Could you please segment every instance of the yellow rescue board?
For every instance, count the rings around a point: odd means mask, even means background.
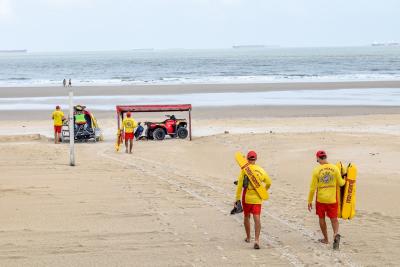
[[[118,129],[117,134],[117,138],[115,146],[116,151],[118,152],[120,149],[120,148],[122,141],[122,133],[120,129]]]
[[[242,170],[244,170],[252,185],[260,197],[261,199],[266,200],[270,197],[269,196],[268,192],[262,182],[263,173],[257,168],[259,168],[258,166],[249,164],[247,160],[244,156],[244,155],[239,152],[235,152],[235,158],[238,164]]]
[[[338,217],[344,219],[351,219],[355,216],[356,210],[355,212],[356,196],[356,188],[357,168],[355,164],[349,163],[346,169],[340,161],[336,164],[341,172],[343,178],[346,178],[346,182],[344,186],[338,189],[338,200],[339,198],[338,205]]]

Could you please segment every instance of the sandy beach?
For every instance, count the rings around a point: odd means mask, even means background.
[[[348,107],[318,106],[257,106],[193,108],[193,141],[184,140],[146,141],[134,142],[134,155],[114,151],[116,125],[115,112],[95,110],[106,141],[97,143],[76,144],[76,167],[68,166],[68,144],[53,145],[51,138],[52,133],[51,110],[22,111],[18,112],[0,111],[0,169],[2,181],[0,188],[0,265],[6,266],[300,266],[398,266],[400,258],[397,252],[400,245],[400,211],[396,198],[400,188],[400,173],[397,160],[400,156],[400,106],[363,106]],[[332,251],[331,245],[323,245],[317,242],[320,235],[317,216],[307,211],[307,197],[312,169],[316,165],[314,154],[317,149],[326,149],[331,162],[341,161],[357,163],[359,170],[357,185],[357,216],[351,221],[340,220],[342,242],[340,251]],[[246,152],[252,148],[259,153],[259,163],[272,177],[271,199],[263,204],[261,250],[257,251],[243,241],[245,236],[242,223],[242,214],[230,216],[235,188],[233,182],[240,172],[233,157],[235,151]],[[185,86],[185,92],[230,92],[309,89],[372,88],[400,88],[400,82],[359,82],[352,83],[269,84],[239,85],[197,85]],[[183,86],[165,86],[107,87],[84,87],[74,88],[79,95],[174,94],[182,92]],[[54,87],[0,88],[0,98],[63,95],[67,89]],[[160,114],[138,114],[134,118],[140,121],[159,118]]]

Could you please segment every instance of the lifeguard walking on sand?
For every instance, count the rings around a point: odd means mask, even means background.
[[[55,144],[59,143],[60,135],[62,126],[65,119],[64,114],[61,110],[60,106],[57,105],[55,111],[53,111],[52,116],[54,128],[54,140]]]
[[[333,249],[338,249],[340,241],[338,215],[338,210],[337,187],[345,185],[345,180],[343,179],[339,170],[336,165],[330,164],[327,160],[327,153],[321,150],[316,153],[316,159],[320,166],[314,167],[308,200],[308,209],[311,213],[312,207],[312,203],[315,192],[317,189],[316,198],[316,213],[319,218],[319,224],[324,238],[319,240],[322,243],[327,244],[329,243],[325,218],[325,216],[329,216],[333,230]]]
[[[127,112],[126,114],[126,118],[123,119],[122,124],[124,129],[125,135],[125,141],[126,153],[132,153],[133,144],[134,134],[134,129],[138,126],[136,122],[132,117],[131,119],[131,112]],[[129,152],[128,149],[128,142],[129,144]]]
[[[260,249],[260,240],[259,240],[261,229],[261,224],[260,217],[262,206],[263,200],[257,192],[251,182],[244,169],[242,169],[238,179],[236,193],[236,200],[235,205],[242,197],[242,204],[244,215],[244,224],[246,235],[245,242],[250,243],[251,238],[250,231],[251,233],[250,222],[250,214],[254,215],[253,216],[255,228],[255,238],[254,249]],[[261,177],[261,181],[264,185],[267,190],[271,187],[271,180],[267,173],[261,167],[257,166],[257,170],[262,173]],[[248,164],[252,165],[256,165],[257,155],[255,151],[248,151],[247,158]]]

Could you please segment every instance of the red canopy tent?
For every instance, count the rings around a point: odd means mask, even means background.
[[[189,139],[192,140],[191,114],[192,106],[191,104],[179,104],[177,105],[117,105],[116,108],[118,123],[118,130],[120,127],[120,119],[121,117],[121,121],[124,117],[124,113],[128,112],[157,112],[178,111],[188,111],[189,117]]]

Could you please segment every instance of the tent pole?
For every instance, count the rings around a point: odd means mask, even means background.
[[[120,114],[117,110],[117,119],[118,125],[118,129],[120,129],[120,120],[119,116]]]
[[[189,136],[190,142],[192,139],[192,133],[191,118],[191,109],[189,109]]]

